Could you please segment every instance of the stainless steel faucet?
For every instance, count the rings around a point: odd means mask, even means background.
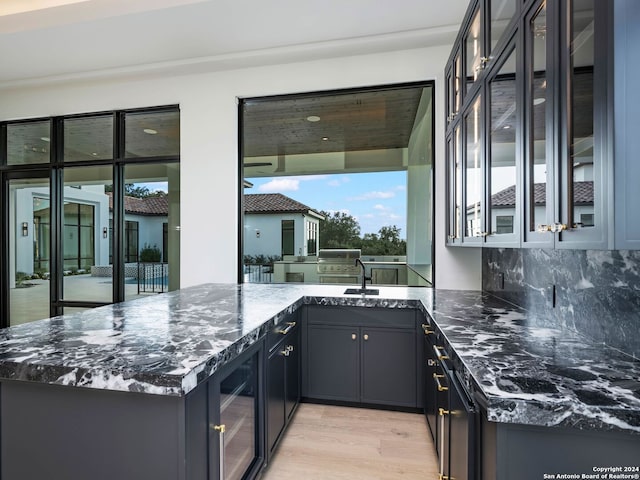
[[[355,259],[355,264],[356,266],[360,265],[362,269],[362,283],[361,290],[364,292],[366,289],[366,282],[367,280],[371,280],[371,277],[367,277],[366,274],[365,266],[359,257]]]

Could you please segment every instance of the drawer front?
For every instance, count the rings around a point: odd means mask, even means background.
[[[269,353],[284,339],[294,332],[298,327],[297,315],[293,316],[290,316],[271,328],[267,336],[267,346]]]
[[[355,307],[316,306],[310,305],[307,311],[308,324],[362,326],[404,328],[414,329],[416,320],[416,310],[412,309],[379,308]]]

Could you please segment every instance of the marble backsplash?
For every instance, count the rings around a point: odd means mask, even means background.
[[[543,249],[502,249],[484,248],[482,255],[483,264],[482,277],[483,290],[524,308],[528,311],[533,326],[544,326],[569,329],[618,349],[640,359],[640,251],[563,250]]]

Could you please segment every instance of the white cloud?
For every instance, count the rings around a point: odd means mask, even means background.
[[[276,193],[284,191],[295,191],[299,190],[299,179],[288,178],[287,176],[282,178],[276,178],[264,184],[259,186],[258,189],[261,192],[276,192]]]
[[[377,199],[386,199],[395,197],[395,192],[391,191],[374,191],[372,192],[368,192],[362,195],[356,197],[352,197],[347,199],[349,201],[359,201]]]
[[[372,207],[376,210],[382,211],[386,211],[390,210],[390,208],[380,204],[377,204]]]
[[[406,185],[399,185],[395,187],[395,190],[401,191],[405,191],[406,189]]]
[[[350,178],[345,176],[341,176],[343,177],[338,177],[333,179],[326,184],[329,186],[334,187],[338,187],[350,181]]]
[[[291,177],[282,177],[285,178],[289,178],[294,179],[294,178],[301,181],[315,181],[324,180],[329,176],[325,175],[299,175],[301,176]]]

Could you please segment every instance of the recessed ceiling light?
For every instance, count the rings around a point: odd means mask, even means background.
[[[320,121],[321,118],[320,117],[315,115],[311,115],[306,118],[307,121],[312,122],[316,122]]]
[[[48,137],[42,137],[40,138],[42,141],[49,142],[50,142],[50,138]]]
[[[533,99],[533,105],[539,105],[545,102],[545,98],[538,97]]]
[[[152,135],[154,135],[158,133],[157,130],[152,129],[148,128],[146,128],[142,131],[145,133]]]
[[[326,137],[322,137],[323,142],[324,141],[328,141],[329,139],[329,137],[328,137],[324,136]]]

